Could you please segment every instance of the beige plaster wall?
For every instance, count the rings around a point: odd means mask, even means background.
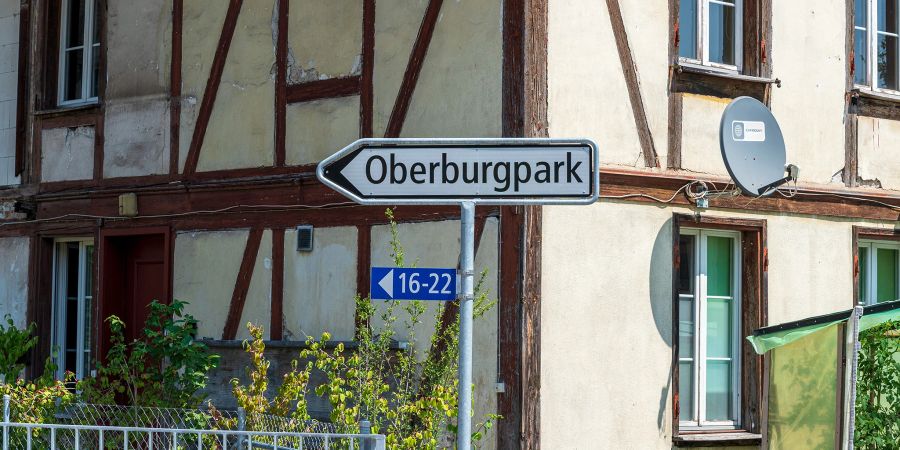
[[[331,228],[315,228],[314,233],[314,250],[310,252],[296,251],[297,232],[291,228],[285,232],[284,247],[284,295],[283,299],[284,335],[286,339],[303,341],[309,336],[318,338],[327,330],[335,340],[352,340],[354,336],[357,256],[357,227],[335,227]]]
[[[295,165],[316,163],[353,142],[359,137],[359,95],[286,105],[286,161],[288,165]]]
[[[17,96],[18,64],[20,8],[20,3],[15,0],[0,0],[0,186],[7,185],[19,184],[19,177],[15,176],[15,139]]]
[[[497,137],[501,135],[501,80],[502,71],[501,2],[496,0],[457,0],[443,3],[430,45],[411,101],[402,133],[403,137]],[[418,28],[421,18],[404,26]],[[406,65],[405,61],[398,66],[401,76]],[[376,74],[385,67],[378,65],[376,56]],[[381,37],[376,33],[376,42]]]
[[[95,130],[93,126],[80,126],[78,127],[66,127],[45,129],[41,131],[41,172],[40,176],[42,182],[91,179],[93,175],[93,169],[95,142]]]
[[[224,231],[207,231],[181,232],[176,235],[174,247],[173,282],[174,298],[189,302],[185,309],[186,313],[193,314],[198,321],[197,338],[221,339],[244,249],[249,234],[247,230],[226,230]],[[203,268],[203,272],[196,269]]]
[[[103,173],[105,178],[169,173],[170,145],[169,102],[166,95],[156,95],[148,97],[142,97],[108,101],[105,110],[104,129],[104,150]]]
[[[682,167],[687,170],[698,172],[728,176],[721,155],[718,133],[721,116],[730,100],[713,97],[685,94],[683,98],[682,141]]]
[[[7,327],[6,316],[9,315],[16,327],[21,329],[26,326],[28,282],[30,247],[29,249],[30,239],[25,237],[0,238],[0,277],[0,325]]]
[[[550,136],[557,137],[586,136],[595,140],[599,146],[601,163],[630,166],[643,166],[640,146],[625,82],[617,52],[607,9],[605,3],[595,3],[586,8],[584,3],[562,0],[549,0],[548,20],[548,111]],[[651,97],[649,91],[644,98],[664,104],[660,99],[664,92]],[[652,76],[650,67],[644,70],[642,76]],[[665,143],[665,134],[656,138],[658,142]],[[665,146],[657,143],[658,152]]]
[[[332,0],[323,2],[319,0],[291,0],[289,5],[288,42],[288,76],[291,83],[297,83],[360,74],[362,38],[362,2],[358,0]]]
[[[886,189],[900,190],[900,156],[897,152],[897,143],[900,143],[900,122],[896,121],[859,116],[857,129],[858,145],[858,176],[864,180],[866,184],[875,183]]]
[[[773,75],[781,80],[782,88],[773,88],[771,108],[781,127],[787,148],[787,161],[801,167],[801,181],[826,184],[831,182],[833,175],[844,167],[844,121],[846,78],[845,46],[846,8],[844,0],[823,0],[813,2],[781,1],[772,3],[773,36],[771,45],[768,49],[773,66]]]
[[[399,225],[400,240],[404,248],[406,265],[424,267],[456,267],[458,262],[460,229],[458,220]],[[498,341],[497,334],[498,318],[496,305],[475,321],[473,336],[473,382],[475,386],[474,403],[475,415],[472,422],[478,423],[483,420],[484,414],[496,412],[496,396]],[[482,239],[476,253],[475,268],[478,274],[484,269],[488,270],[484,285],[491,298],[497,298],[498,251],[499,222],[493,218],[486,221]],[[390,255],[390,231],[388,226],[375,226],[372,231],[372,266],[394,266]],[[422,357],[430,344],[430,334],[434,329],[438,304],[425,302],[426,311],[421,318],[423,322],[416,328],[417,342],[416,349]],[[402,310],[404,303],[400,301],[395,311],[397,320],[393,328],[398,332],[405,330],[403,323],[410,316]],[[379,314],[387,309],[387,302],[375,301],[377,308],[376,317],[372,321],[373,329],[383,325]],[[497,439],[491,432],[481,448],[494,448]],[[407,339],[403,333],[397,339]]]
[[[671,449],[671,282],[672,260],[671,221],[673,212],[690,213],[688,209],[602,201],[589,207],[545,206],[543,220],[541,381],[541,443],[551,448],[578,448],[589,437],[605,442],[608,448]],[[853,302],[851,233],[853,224],[888,227],[892,224],[867,223],[820,217],[704,211],[704,215],[766,219],[768,228],[768,283],[769,325],[851,308]],[[623,383],[642,389],[622,389]]]
[[[257,0],[243,4],[240,12],[203,144],[197,170],[201,171],[264,166],[271,166],[274,161],[274,82],[273,67],[275,60],[272,21],[274,12],[275,0]]]
[[[117,99],[162,94],[168,92],[171,58],[171,38],[172,4],[171,0],[121,0],[109,2],[107,7],[106,32],[106,56],[107,60],[106,99]]]
[[[272,231],[264,229],[252,273],[247,295],[236,336],[238,340],[246,339],[250,337],[247,327],[248,322],[263,327],[265,340],[270,337],[272,284]]]

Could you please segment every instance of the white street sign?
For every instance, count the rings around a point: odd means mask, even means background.
[[[525,139],[361,139],[321,162],[316,173],[322,182],[361,204],[402,204],[406,203],[455,204],[465,200],[477,203],[512,204],[592,203],[596,201],[599,190],[596,144],[587,140]]]

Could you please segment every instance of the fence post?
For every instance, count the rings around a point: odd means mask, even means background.
[[[3,396],[3,423],[4,421],[3,430],[3,450],[8,450],[9,446],[9,432],[10,412],[9,406],[10,404],[10,395],[7,394]]]
[[[359,433],[365,435],[371,435],[371,422],[364,419],[359,421]],[[362,437],[361,440],[361,450],[374,450],[374,443],[371,437]]]
[[[238,421],[238,431],[245,431],[246,427],[246,418],[245,411],[243,407],[237,407]],[[238,434],[238,445],[240,449],[243,449],[245,440],[245,436],[242,434]]]

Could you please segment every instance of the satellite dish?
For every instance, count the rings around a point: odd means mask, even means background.
[[[780,127],[769,109],[761,102],[753,98],[744,96],[734,99],[726,108],[722,116],[719,133],[721,153],[728,173],[743,193],[754,197],[770,195],[779,186],[796,178],[798,169],[794,166],[786,167],[785,143]],[[785,176],[786,169],[790,175]]]

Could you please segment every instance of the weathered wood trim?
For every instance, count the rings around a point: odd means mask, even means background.
[[[401,85],[385,131],[385,137],[399,137],[401,133],[412,97],[429,47],[442,5],[443,0],[430,0],[426,10],[410,55]]]
[[[274,107],[275,131],[274,139],[275,143],[274,160],[274,166],[284,166],[286,157],[286,101],[288,36],[289,0],[277,0],[278,15],[277,22],[276,61],[275,86],[275,103]]]
[[[29,82],[31,68],[29,64],[31,29],[31,0],[23,0],[20,4],[19,33],[18,41],[19,46],[17,68],[18,72],[16,106],[14,176],[21,176],[25,169],[26,161],[27,132],[28,128],[27,124],[29,119],[28,112],[29,99],[30,95]],[[23,176],[21,181],[25,181]]]
[[[371,225],[367,223],[357,224],[357,276],[356,280],[357,294],[360,298],[366,298],[369,296],[371,259]],[[359,330],[370,325],[368,321],[364,321],[359,315],[357,310],[355,317],[355,330]]]
[[[170,70],[170,108],[169,175],[178,175],[179,169],[180,134],[182,59],[183,0],[173,0],[172,7],[172,33],[171,38],[172,42]]]
[[[639,140],[646,167],[659,167],[659,163],[640,89],[637,67],[631,51],[620,5],[618,0],[606,0],[608,10],[613,33],[626,85]]]
[[[222,30],[212,64],[194,129],[184,168],[184,174],[189,175],[195,173],[198,165],[200,152],[216,98],[238,18],[243,0],[231,0],[225,17]]]
[[[374,73],[375,21],[375,0],[363,0],[362,56],[362,71],[360,83],[360,137],[373,137]]]
[[[680,169],[682,166],[682,133],[683,127],[682,123],[683,113],[683,94],[674,92],[670,92],[668,96],[668,141],[667,164],[667,169]]]
[[[741,335],[749,335],[755,330],[767,325],[768,300],[767,295],[767,224],[765,220],[680,214],[675,213],[672,222],[673,258],[672,296],[673,308],[672,346],[673,350],[672,359],[673,441],[680,445],[689,445],[679,431],[679,389],[678,350],[679,298],[677,282],[680,265],[679,241],[681,228],[688,227],[723,229],[740,231],[742,264],[741,277]],[[767,423],[767,403],[764,399],[765,366],[762,357],[756,354],[748,342],[741,342],[741,426],[743,431],[757,435],[762,433]],[[720,436],[721,432],[710,432],[707,441],[718,441],[728,436]],[[760,441],[757,436],[753,440]],[[726,439],[722,443],[731,442]]]
[[[773,31],[772,23],[773,9],[773,0],[757,0],[759,5],[758,10],[758,23],[760,40],[759,45],[759,76],[766,78],[771,78],[773,74],[772,68],[772,64],[770,56]]]
[[[740,76],[735,76],[727,74],[718,74],[713,71],[702,70],[680,65],[676,65],[671,68],[670,75],[670,92],[695,94],[732,99],[741,96],[750,96],[768,105],[770,86],[778,80]]]
[[[286,86],[286,103],[293,103],[305,102],[329,98],[345,97],[360,94],[360,76],[351,76],[323,80],[319,80]]]
[[[96,0],[95,8],[100,8],[99,21],[100,45],[99,50],[98,101],[99,111],[97,116],[95,125],[93,178],[100,181],[103,177],[104,164],[105,134],[104,129],[106,105],[107,67],[108,34],[107,25],[107,0]]]
[[[237,275],[228,313],[222,334],[222,339],[235,339],[242,315],[243,310],[253,273],[255,264],[263,233],[263,229],[259,227],[255,227],[250,229],[244,251],[241,264]]]
[[[858,114],[846,113],[844,117],[845,125],[845,165],[843,169],[842,176],[845,185],[849,188],[857,187],[859,183],[858,166]]]
[[[283,339],[283,315],[284,281],[285,245],[285,228],[272,228],[272,267],[270,337],[271,340],[279,340]]]

